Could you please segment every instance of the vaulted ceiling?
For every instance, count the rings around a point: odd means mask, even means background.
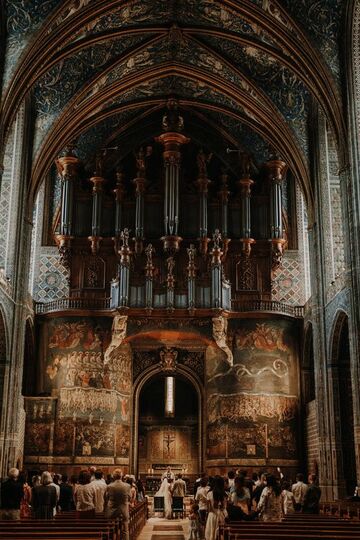
[[[160,130],[166,100],[171,94],[178,98],[188,128],[199,143],[213,145],[225,161],[227,146],[238,147],[251,154],[257,162],[277,153],[287,162],[302,186],[309,205],[313,199],[309,178],[309,154],[308,123],[313,98],[318,102],[328,118],[339,144],[340,156],[345,142],[341,95],[339,43],[346,0],[138,0],[12,0],[5,3],[6,34],[7,45],[3,79],[2,120],[3,135],[7,131],[22,100],[31,91],[34,99],[36,118],[32,191],[36,188],[58,153],[68,142],[75,142],[81,157],[91,161],[97,148],[111,145],[119,147],[118,160],[132,148]]]

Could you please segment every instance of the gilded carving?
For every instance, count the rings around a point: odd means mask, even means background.
[[[104,358],[104,363],[107,364],[113,356],[115,354],[115,350],[120,347],[122,343],[126,336],[127,326],[127,316],[122,315],[118,315],[114,317],[112,328],[112,337],[111,342],[105,353]]]
[[[167,371],[172,371],[176,370],[176,366],[177,362],[178,352],[177,350],[173,348],[166,347],[160,351],[160,353],[161,363],[160,363],[162,370]]]
[[[212,319],[213,327],[213,337],[216,343],[221,350],[223,350],[226,355],[226,359],[231,366],[233,365],[233,354],[230,348],[228,347],[226,339],[227,339],[227,333],[228,321],[223,316],[219,316]]]

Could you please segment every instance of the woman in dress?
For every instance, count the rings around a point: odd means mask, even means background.
[[[280,521],[282,516],[282,508],[281,489],[276,479],[273,475],[267,475],[266,482],[267,486],[263,489],[257,509],[260,513],[260,519],[263,521]]]
[[[212,479],[209,491],[207,495],[208,505],[208,513],[205,530],[205,540],[215,540],[218,536],[218,532],[219,526],[224,524],[227,514],[226,507],[227,501],[223,477],[217,476]]]
[[[56,490],[52,483],[52,477],[50,473],[46,471],[42,473],[41,478],[41,484],[33,488],[32,495],[32,504],[33,514],[36,519],[53,519],[54,515],[54,509],[56,506],[57,499]]]
[[[163,497],[164,499],[164,516],[167,520],[172,518],[172,502],[171,487],[172,479],[168,480],[167,478],[164,478],[158,491],[155,495],[155,497]]]
[[[21,519],[25,518],[29,518],[31,515],[31,510],[30,506],[31,498],[32,493],[31,488],[27,481],[27,474],[25,471],[21,471],[19,475],[18,481],[23,485],[23,497],[20,504],[20,515]]]

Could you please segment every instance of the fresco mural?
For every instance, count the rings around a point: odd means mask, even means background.
[[[111,457],[114,463],[117,455],[122,458],[127,458],[129,454],[129,443],[130,397],[132,370],[132,359],[130,346],[112,338],[117,326],[111,328],[112,318],[60,318],[47,321],[41,326],[41,336],[40,359],[42,379],[37,392],[51,394],[51,398],[26,398],[27,422],[27,440],[26,455],[50,455],[54,447],[53,453],[58,459],[62,456],[75,462],[80,459],[95,457],[99,464],[103,457],[108,464]],[[114,319],[119,323],[119,317]]]
[[[51,430],[55,417],[56,400],[49,398],[28,398],[25,403],[26,416],[25,439],[25,446],[24,453],[29,455],[36,456],[48,455],[51,445]]]
[[[298,358],[296,346],[296,327],[293,322],[283,321],[254,320],[230,321],[231,326],[228,332],[229,344],[233,350],[234,363],[232,367],[210,346],[207,353],[207,407],[208,425],[207,436],[207,459],[264,459],[297,460],[297,421],[299,406]]]

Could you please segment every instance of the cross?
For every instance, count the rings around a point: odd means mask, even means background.
[[[170,451],[170,444],[175,441],[175,436],[169,433],[166,435],[164,435],[164,441],[166,444],[168,454]]]

